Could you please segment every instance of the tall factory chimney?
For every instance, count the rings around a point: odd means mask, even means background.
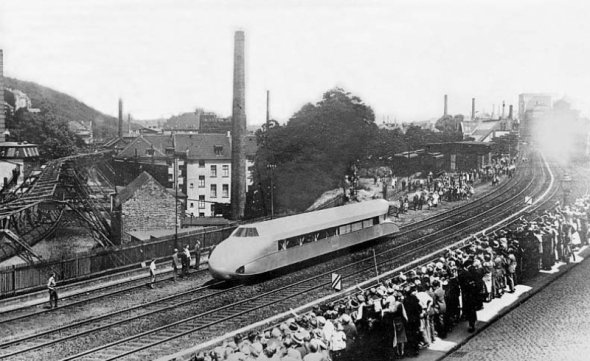
[[[5,115],[4,94],[4,88],[3,65],[3,51],[4,50],[0,49],[0,142],[5,142],[6,140],[4,132],[6,131]]]
[[[475,98],[472,98],[472,105],[471,116],[471,120],[475,120]]]
[[[505,117],[505,101],[503,101],[502,104],[502,108],[501,119],[504,119]]]
[[[128,132],[126,133],[131,134],[131,114],[128,113],[127,125],[128,131]]]
[[[444,98],[444,112],[443,116],[447,116],[448,114],[448,97],[445,93]]]
[[[235,32],[234,53],[233,103],[232,108],[232,143],[231,150],[232,154],[231,177],[231,213],[232,219],[237,220],[243,218],[244,214],[246,195],[246,164],[244,148],[244,137],[246,130],[245,95],[245,38],[243,30]]]
[[[508,119],[512,120],[513,118],[513,105],[509,105],[509,110]]]
[[[119,98],[118,107],[118,136],[120,139],[123,135],[122,133],[123,125],[123,105],[122,100],[123,99]]]

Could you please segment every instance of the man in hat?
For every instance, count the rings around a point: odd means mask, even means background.
[[[149,266],[150,280],[150,285],[149,283],[150,288],[154,289],[155,280],[156,272],[155,274],[156,268],[155,259],[154,259],[150,262]]]
[[[415,284],[408,287],[407,296],[404,300],[404,306],[407,316],[406,332],[408,341],[408,351],[410,355],[417,356],[419,351],[418,345],[420,340],[420,319],[423,312],[424,312],[417,296],[417,290]]]
[[[172,257],[173,274],[173,278],[174,282],[176,282],[178,275],[178,271],[182,266],[182,265],[179,258],[178,251],[175,247]]]
[[[197,271],[200,267],[201,253],[201,244],[199,240],[197,238],[195,245],[195,263],[194,267]]]
[[[478,303],[479,299],[479,290],[475,271],[472,266],[473,262],[470,258],[464,261],[463,265],[458,274],[458,279],[463,301],[463,313],[469,325],[469,332],[475,332],[475,324],[477,320],[477,316],[476,312],[479,307]]]
[[[336,327],[334,331],[328,339],[330,352],[333,361],[341,360],[343,356],[346,349],[346,336],[343,330],[343,327],[341,323],[337,322],[334,327]]]
[[[340,318],[341,323],[343,328],[343,330],[346,336],[346,347],[349,349],[353,347],[353,345],[357,338],[358,334],[357,329],[355,325],[352,321],[352,319],[349,314],[344,313]]]
[[[183,276],[188,276],[190,267],[191,257],[189,247],[188,245],[185,245],[183,252],[182,263]]]
[[[326,356],[322,353],[322,349],[326,349],[327,348],[325,344],[320,340],[316,339],[312,339],[310,342],[309,347],[309,352],[303,359],[303,361],[320,361],[325,360],[324,356]]]
[[[55,272],[52,272],[48,280],[47,286],[49,293],[49,308],[58,307],[58,296],[56,288]]]

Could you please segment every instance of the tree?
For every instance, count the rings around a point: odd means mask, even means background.
[[[372,109],[363,103],[361,99],[340,88],[335,88],[324,93],[322,99],[315,104],[308,103],[293,115],[286,125],[282,126],[275,122],[271,128],[258,130],[257,135],[259,147],[253,168],[254,182],[258,187],[253,192],[268,199],[270,195],[270,177],[274,176],[273,182],[275,186],[275,209],[284,212],[302,211],[314,202],[317,197],[327,190],[336,188],[352,164],[367,157],[368,146],[376,136],[378,130],[374,122],[375,117]],[[275,165],[271,174],[268,167],[269,163]],[[257,204],[269,204],[268,200]]]
[[[24,109],[18,109],[15,114],[7,117],[7,126],[10,131],[10,139],[15,141],[32,143],[39,145],[40,156],[41,160],[45,161],[71,155],[77,153],[84,143],[76,134],[69,130],[67,122],[62,119],[57,119],[54,115],[47,112],[35,113],[31,113]]]

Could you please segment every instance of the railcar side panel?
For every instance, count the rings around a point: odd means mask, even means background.
[[[323,239],[316,242],[308,243],[278,251],[276,244],[274,252],[244,265],[245,269],[244,275],[236,275],[240,277],[249,276],[260,274],[295,264],[320,256],[366,242],[375,239],[397,232],[400,229],[394,224],[389,222],[385,222],[374,226],[345,234]]]

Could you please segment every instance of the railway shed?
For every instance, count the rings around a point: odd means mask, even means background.
[[[436,154],[442,154],[442,170],[453,171],[458,171],[482,168],[491,163],[492,149],[493,143],[486,142],[466,141],[461,142],[435,143],[428,144],[424,147],[427,153]]]

